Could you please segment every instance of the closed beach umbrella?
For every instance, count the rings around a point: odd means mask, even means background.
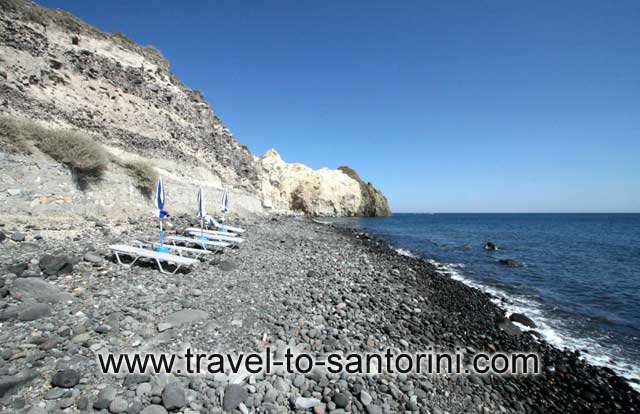
[[[220,229],[221,231],[225,231],[224,222],[225,218],[224,216],[229,210],[228,206],[229,204],[229,195],[226,189],[223,193],[222,202],[222,206],[221,210],[223,214],[221,220],[221,224]]]
[[[204,238],[203,232],[204,230],[204,218],[205,220],[207,214],[205,208],[205,203],[202,188],[200,188],[197,194],[197,216],[200,220],[201,228],[201,238]]]
[[[225,190],[223,194],[222,201],[222,213],[225,214],[229,211],[228,204],[229,206],[229,196],[227,191]]]
[[[200,188],[197,194],[197,217],[202,220],[206,217],[206,213],[204,203],[204,198],[202,189]]]
[[[162,179],[159,177],[156,186],[156,192],[154,202],[156,209],[156,215],[159,220],[160,228],[160,243],[163,244],[164,235],[163,230],[162,224],[162,220],[168,217],[169,215],[165,209],[165,200],[166,202],[164,186]]]

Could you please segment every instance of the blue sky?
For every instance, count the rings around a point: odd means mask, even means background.
[[[348,164],[386,193],[394,211],[427,212],[493,212],[640,211],[640,1],[476,1],[472,2],[284,1],[258,2],[216,1],[119,1],[97,2],[58,0],[38,3],[67,10],[105,31],[124,33],[140,43],[156,45],[171,62],[173,70],[188,86],[202,91],[214,109],[239,140],[259,155],[274,146],[286,161],[302,162],[316,168]]]

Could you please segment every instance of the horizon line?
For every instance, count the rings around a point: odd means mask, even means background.
[[[516,211],[488,211],[484,212],[464,211],[428,211],[424,212],[406,211],[392,211],[392,214],[640,214],[640,211],[524,211],[520,212]]]

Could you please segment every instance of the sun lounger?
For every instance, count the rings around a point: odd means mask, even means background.
[[[203,231],[199,229],[194,228],[192,229],[187,229],[187,233],[191,234],[191,235],[199,237],[201,236],[207,239],[221,241],[230,243],[239,244],[245,241],[240,237],[221,235],[208,231]]]
[[[229,226],[225,224],[221,223],[216,220],[211,216],[207,215],[206,218],[207,222],[213,226],[218,229],[223,229],[231,232],[238,233],[244,233],[245,231],[244,229],[236,227]]]
[[[198,228],[196,227],[192,227],[185,229],[188,231],[202,231],[211,234],[226,236],[235,237],[239,237],[236,233],[225,231],[210,230]]]
[[[119,264],[129,266],[133,265],[139,258],[146,258],[151,259],[156,262],[160,271],[165,273],[161,263],[166,262],[172,263],[176,265],[175,271],[171,272],[174,275],[181,266],[191,266],[200,262],[196,259],[179,256],[167,253],[153,251],[153,250],[119,244],[111,245],[110,248],[114,253]],[[121,254],[133,257],[133,261],[127,264],[123,263],[120,258]]]
[[[227,242],[223,241],[217,241],[204,238],[195,237],[175,236],[166,236],[165,240],[172,242],[175,246],[177,242],[178,243],[189,245],[194,245],[199,246],[203,249],[208,249],[212,247],[216,247],[215,251],[216,250],[220,250],[225,247],[229,247],[231,244]]]
[[[152,248],[159,247],[163,247],[167,249],[171,252],[174,252],[180,256],[188,255],[192,256],[196,259],[198,259],[202,256],[213,253],[212,251],[204,249],[200,249],[181,246],[165,244],[155,243],[151,243],[137,240],[133,242],[143,248],[151,247]]]

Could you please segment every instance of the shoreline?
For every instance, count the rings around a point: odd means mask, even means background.
[[[361,412],[374,413],[407,411],[441,413],[446,412],[638,412],[640,395],[610,369],[592,366],[582,361],[578,353],[561,351],[527,333],[510,335],[496,326],[504,321],[504,312],[492,302],[489,295],[443,275],[427,260],[399,255],[391,245],[349,229],[319,224],[307,219],[276,217],[244,221],[248,238],[239,249],[228,250],[189,273],[171,276],[146,266],[122,267],[107,259],[107,244],[132,239],[158,237],[153,219],[72,224],[78,237],[51,241],[46,223],[22,223],[15,225],[27,236],[24,242],[4,241],[0,253],[1,267],[27,262],[20,277],[6,273],[2,278],[9,295],[2,300],[0,381],[17,380],[27,370],[34,376],[0,398],[0,406],[24,413],[34,409],[82,411],[114,403],[130,414],[167,403],[162,391],[172,382],[186,398],[181,409],[203,412],[223,412],[224,407],[237,412]],[[200,350],[232,352],[271,348],[277,353],[289,345],[317,355],[334,351],[368,352],[387,348],[415,352],[423,351],[431,345],[447,349],[463,344],[466,353],[501,351],[536,351],[543,357],[544,373],[538,376],[456,375],[429,375],[375,376],[304,374],[243,377],[239,384],[229,384],[230,377],[219,376],[191,377],[158,375],[140,377],[104,375],[97,372],[95,353],[133,351],[176,352],[187,344]],[[56,293],[72,300],[49,303],[46,315],[29,321],[12,318],[8,311],[24,305],[33,293],[15,294],[22,279],[44,279]],[[44,276],[37,262],[46,253],[76,257],[71,273]],[[65,390],[50,384],[55,373],[63,367],[80,372],[81,382]],[[296,405],[297,398],[319,400],[315,406],[306,410]],[[175,217],[175,229],[194,223],[189,217]],[[161,331],[160,323],[178,318],[190,316]]]
[[[574,334],[563,325],[563,320],[546,314],[541,304],[531,299],[521,297],[502,288],[485,284],[481,281],[467,275],[465,271],[466,267],[473,264],[459,260],[452,262],[437,261],[430,257],[404,248],[394,244],[386,239],[384,234],[376,234],[374,229],[372,236],[381,242],[387,244],[399,254],[429,262],[440,272],[465,285],[489,294],[492,298],[492,302],[509,314],[526,315],[536,326],[529,326],[519,323],[515,323],[522,331],[532,331],[533,334],[559,349],[567,348],[572,351],[579,351],[589,364],[611,369],[627,381],[634,390],[640,392],[640,381],[638,365],[616,354],[614,350],[607,348],[590,337],[578,336]],[[337,227],[348,229],[357,233],[369,230],[363,227],[351,227],[346,220],[328,223]]]
[[[487,301],[501,312],[504,317],[509,311],[505,299],[486,290],[479,283],[468,280],[448,264],[438,262],[402,248],[395,246],[380,236],[372,236],[360,229],[351,227],[345,224],[337,224],[326,222],[316,222],[316,223],[330,226],[339,232],[344,233],[359,240],[367,240],[372,243],[382,245],[382,254],[394,254],[412,261],[421,262],[431,267],[430,271],[449,279],[486,296]],[[606,376],[623,382],[636,396],[637,402],[640,394],[636,388],[625,378],[606,365],[597,364],[586,361],[580,361],[583,357],[579,350],[562,349],[551,343],[538,333],[537,328],[522,329],[522,335],[529,335],[534,341],[538,341],[549,352],[556,354],[564,354],[567,358],[579,358],[575,361],[586,365],[597,370],[602,370]],[[459,277],[454,277],[457,272]],[[640,411],[640,406],[635,409]],[[383,250],[387,249],[388,253]]]

